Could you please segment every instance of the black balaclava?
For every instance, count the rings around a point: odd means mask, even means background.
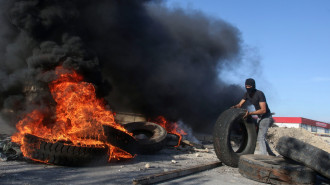
[[[250,95],[254,93],[256,90],[255,80],[251,78],[248,78],[247,80],[246,78],[245,85],[249,85],[253,87],[249,88],[246,88],[248,94],[250,94]]]

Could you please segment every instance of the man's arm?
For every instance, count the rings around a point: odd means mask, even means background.
[[[242,99],[238,104],[231,107],[232,108],[241,108],[246,101],[245,99]]]
[[[265,114],[267,112],[266,107],[266,102],[259,102],[260,108],[261,109],[251,112],[247,111],[244,117],[245,118],[249,115],[256,115]]]

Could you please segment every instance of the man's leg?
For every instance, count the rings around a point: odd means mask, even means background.
[[[257,140],[257,144],[259,144],[259,150],[260,154],[267,155],[266,140],[266,136],[268,129],[271,125],[273,122],[273,120],[270,116],[270,118],[266,118],[262,119],[259,123],[259,128]]]

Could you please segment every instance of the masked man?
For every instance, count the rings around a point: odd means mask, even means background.
[[[254,105],[255,111],[251,112],[247,111],[243,118],[246,119],[248,115],[256,115],[258,116],[258,120],[259,128],[257,140],[257,147],[259,144],[259,152],[254,152],[260,154],[267,155],[266,140],[266,134],[268,130],[268,129],[273,123],[273,121],[270,110],[266,101],[265,94],[261,91],[256,89],[255,80],[251,78],[245,80],[245,87],[247,92],[244,95],[242,100],[236,105],[231,108],[241,108],[244,103],[248,100],[250,103]]]

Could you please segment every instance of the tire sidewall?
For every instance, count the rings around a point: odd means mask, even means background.
[[[167,131],[161,126],[155,123],[149,122],[132,122],[124,125],[125,129],[132,133],[137,130],[144,130],[153,134],[150,138],[141,140],[137,139],[137,153],[140,154],[153,154],[159,151],[164,147],[166,143]]]

